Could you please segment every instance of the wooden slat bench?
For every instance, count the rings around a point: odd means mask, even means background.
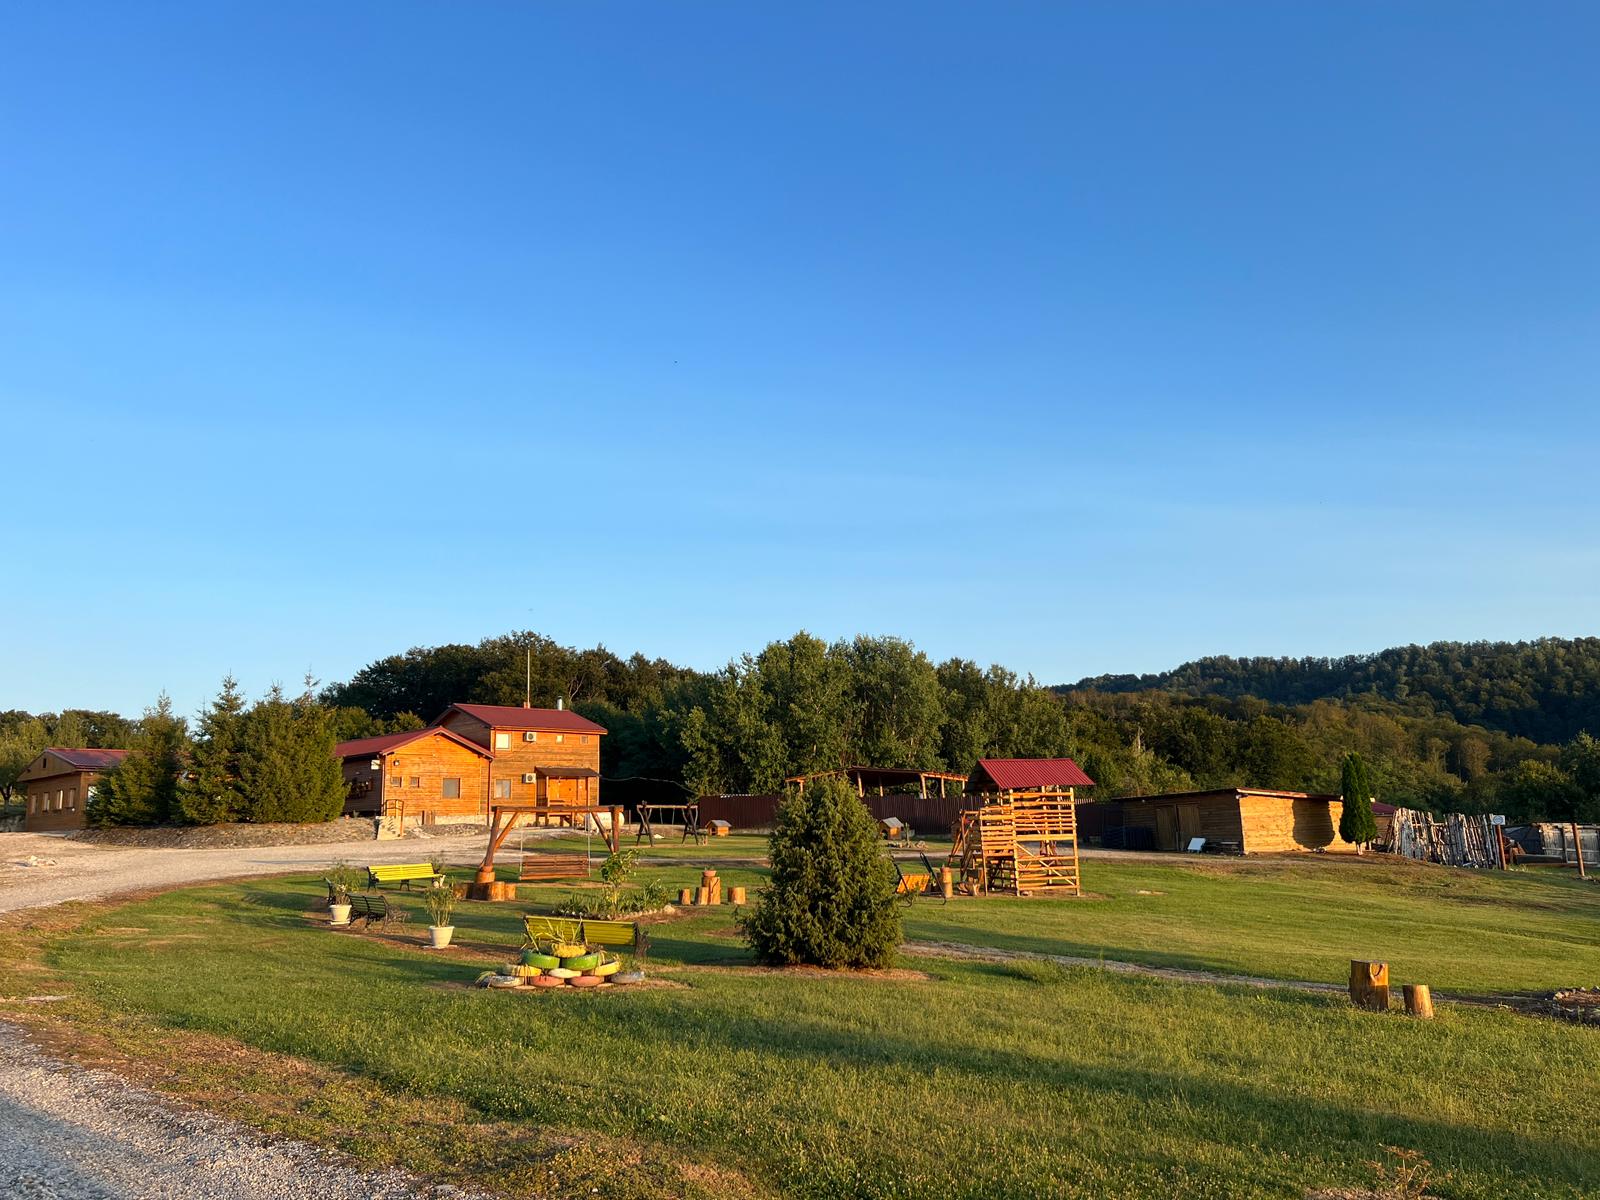
[[[648,936],[638,922],[526,915],[523,919],[525,933],[524,946],[533,946],[540,940],[597,945],[629,947],[636,956],[648,947]]]
[[[350,899],[352,924],[357,920],[362,920],[369,924],[374,920],[381,921],[387,919],[388,913],[387,899],[380,894],[375,895],[353,895]]]
[[[519,876],[519,881],[556,880],[581,877],[586,879],[590,873],[590,860],[588,852],[554,852],[523,855]]]
[[[409,891],[412,881],[425,882],[430,885],[443,881],[444,875],[435,872],[430,863],[400,864],[368,865],[368,892],[383,885],[399,885]]]

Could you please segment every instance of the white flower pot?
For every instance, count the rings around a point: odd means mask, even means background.
[[[450,943],[454,930],[453,926],[429,926],[428,930],[433,948],[446,948]]]
[[[333,903],[329,906],[332,925],[346,925],[350,924],[352,904],[346,903]]]

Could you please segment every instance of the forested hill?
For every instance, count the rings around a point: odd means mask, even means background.
[[[1090,690],[1119,693],[1159,691],[1188,696],[1256,697],[1275,704],[1298,705],[1321,700],[1348,701],[1371,695],[1418,715],[1444,714],[1463,724],[1474,724],[1544,743],[1565,742],[1583,730],[1600,734],[1600,638],[1546,638],[1528,642],[1442,642],[1393,648],[1372,654],[1327,658],[1205,657],[1156,675],[1102,675],[1059,688],[1063,692]]]

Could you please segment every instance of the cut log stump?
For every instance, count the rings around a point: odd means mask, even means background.
[[[1387,962],[1351,960],[1349,991],[1352,1002],[1358,1007],[1374,1011],[1387,1011],[1390,1004],[1389,971]]]
[[[1402,986],[1405,1011],[1409,1014],[1424,1019],[1431,1019],[1434,1015],[1430,986],[1421,984],[1407,984]]]

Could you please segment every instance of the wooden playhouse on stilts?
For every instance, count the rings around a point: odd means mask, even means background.
[[[980,759],[968,781],[966,791],[970,805],[961,812],[953,828],[953,845],[947,863],[955,875],[957,888],[971,895],[998,893],[1019,895],[1046,894],[1078,895],[1081,891],[1074,789],[1094,784],[1071,758],[1053,759]]]

